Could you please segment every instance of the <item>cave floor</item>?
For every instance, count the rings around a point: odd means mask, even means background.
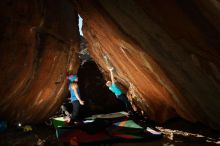
[[[214,131],[203,125],[199,124],[193,124],[181,119],[177,119],[168,122],[163,125],[155,125],[155,127],[161,131],[164,135],[162,139],[143,142],[127,143],[123,143],[99,144],[102,145],[125,146],[135,145],[137,146],[156,145],[154,146],[161,145],[188,145],[192,146],[199,145],[208,145],[206,146],[215,145],[220,145],[220,132]],[[54,128],[45,124],[40,124],[36,125],[31,125],[33,130],[29,132],[25,132],[16,128],[15,126],[10,126],[5,132],[0,134],[0,146],[56,146],[64,146],[56,137]]]

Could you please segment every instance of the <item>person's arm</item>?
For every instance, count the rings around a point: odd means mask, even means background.
[[[112,84],[116,84],[115,83],[113,72],[113,67],[109,69],[110,71],[110,73]]]
[[[83,101],[78,93],[78,85],[76,84],[72,84],[71,87],[73,90],[77,99],[78,99],[81,105],[84,105],[84,101]]]

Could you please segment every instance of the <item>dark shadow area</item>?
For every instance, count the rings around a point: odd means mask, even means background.
[[[86,39],[82,36],[80,36],[80,51],[78,52],[78,56],[80,60],[80,66],[77,74],[78,74],[79,81],[78,82],[81,96],[85,102],[85,104],[81,110],[80,115],[84,117],[87,116],[94,114],[106,113],[115,112],[123,110],[125,110],[124,104],[121,103],[115,96],[107,87],[105,84],[106,82],[103,76],[96,63],[94,62],[89,53]]]
[[[54,129],[55,128],[47,126],[43,123],[41,124],[31,125],[32,129],[31,131],[25,132],[24,131],[22,128],[18,128],[13,125],[8,125],[8,127],[6,131],[0,133],[0,146],[65,146],[56,138],[55,134]]]
[[[88,115],[88,113],[91,114],[107,113],[125,110],[125,108],[122,103],[118,100],[116,98],[114,94],[107,88],[105,84],[106,82],[103,77],[98,67],[94,61],[88,61],[81,65],[78,71],[79,82],[80,92],[82,97],[85,101],[85,104],[84,109],[81,114]]]
[[[84,105],[80,107],[79,118],[82,118],[90,116],[96,114],[101,114],[115,112],[122,111],[126,111],[125,105],[120,101],[122,100],[117,99],[115,95],[107,88],[105,79],[104,78],[96,63],[94,62],[89,53],[86,39],[82,36],[80,36],[80,49],[78,53],[78,55],[80,62],[80,66],[77,73],[78,77],[78,83],[80,91],[80,95],[83,100],[85,101],[85,105]],[[68,99],[70,96],[70,92],[69,94],[65,99],[63,103],[64,107],[66,107],[67,111],[72,114],[72,103]]]

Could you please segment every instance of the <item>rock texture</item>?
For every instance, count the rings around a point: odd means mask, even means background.
[[[177,115],[193,122],[201,122],[214,128],[220,130],[220,97],[220,47],[220,24],[220,2],[216,0],[169,0],[165,1],[161,0],[101,0],[94,1],[81,0],[76,4],[84,23],[83,30],[84,34],[89,44],[89,49],[90,53],[105,75],[110,75],[107,69],[108,64],[112,64],[117,79],[123,86],[124,91],[128,90],[128,94],[136,108],[153,120],[163,122]],[[105,56],[108,58],[106,62]]]
[[[192,122],[201,122],[215,129],[220,130],[220,58],[220,53],[219,49],[220,43],[220,4],[219,0],[105,0],[98,0],[94,1],[84,0],[75,1],[65,0],[20,0],[19,2],[7,0],[1,0],[0,5],[0,50],[0,96],[0,117],[11,121],[32,122],[38,122],[47,118],[57,110],[67,92],[65,76],[68,71],[76,72],[80,63],[76,56],[79,46],[79,35],[77,23],[77,14],[74,8],[81,14],[84,23],[83,31],[88,43],[88,50],[105,77],[109,78],[108,66],[113,66],[117,81],[122,88],[128,95],[135,108],[150,119],[160,122],[164,122],[178,115]]]
[[[61,103],[64,96],[67,92],[66,75],[67,71],[75,71],[79,64],[75,55],[76,51],[79,46],[78,17],[73,8],[73,6],[69,1],[49,0],[26,0],[16,1],[4,0],[0,2],[0,18],[1,22],[0,27],[0,47],[1,51],[0,56],[0,66],[1,70],[0,75],[0,108],[1,106],[0,117],[9,120],[7,121],[37,122],[41,121],[49,117],[57,110]]]

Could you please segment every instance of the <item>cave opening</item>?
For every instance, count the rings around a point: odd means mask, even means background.
[[[80,36],[80,45],[78,55],[80,63],[80,65],[77,74],[79,79],[78,83],[80,91],[81,98],[85,101],[85,105],[81,107],[79,114],[80,117],[84,117],[89,116],[95,114],[101,114],[115,112],[121,111],[126,109],[121,101],[117,100],[114,94],[108,89],[106,85],[105,86],[106,81],[103,75],[95,61],[90,55],[88,49],[88,44],[86,39],[83,35],[82,26],[83,28],[83,21],[82,17],[78,14],[78,28]]]
[[[78,29],[81,37],[82,35],[83,37],[82,25],[83,27],[83,21],[82,17],[78,14]]]

